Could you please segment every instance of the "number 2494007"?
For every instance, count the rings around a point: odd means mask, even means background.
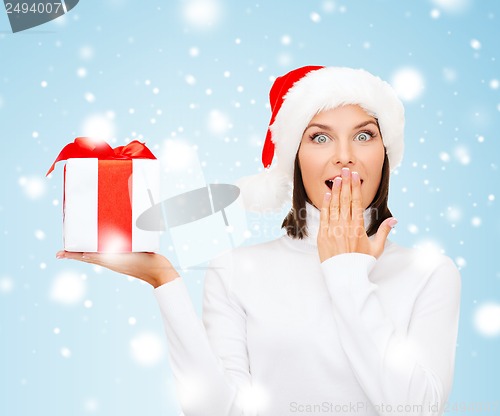
[[[40,2],[37,4],[33,4],[17,2],[15,3],[5,3],[6,10],[8,14],[17,13],[21,13],[25,14],[27,13],[50,14],[54,13],[57,14],[62,6],[62,3],[58,2],[50,3],[52,2]]]

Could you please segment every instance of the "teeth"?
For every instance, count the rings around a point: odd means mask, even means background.
[[[333,186],[333,180],[326,180],[325,183],[331,190]],[[361,180],[360,182],[362,185],[363,181],[363,180]]]

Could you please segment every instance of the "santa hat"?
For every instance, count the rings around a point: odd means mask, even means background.
[[[241,191],[245,207],[251,211],[279,210],[285,202],[291,201],[290,191],[293,179],[294,163],[303,133],[310,121],[318,112],[345,105],[356,104],[360,106],[369,114],[378,120],[383,141],[389,161],[390,171],[394,170],[402,160],[404,144],[404,108],[392,87],[386,82],[364,70],[340,67],[305,66],[294,70],[276,79],[270,91],[270,102],[272,114],[262,153],[262,160],[264,171],[256,175],[242,178],[237,183]]]

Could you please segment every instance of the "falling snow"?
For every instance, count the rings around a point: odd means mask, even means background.
[[[113,121],[113,117],[108,114],[106,115],[94,115],[90,116],[84,120],[82,127],[83,136],[85,136],[93,139],[97,139],[104,140],[109,142],[111,138],[115,137],[115,125]]]
[[[66,347],[62,347],[60,350],[60,353],[63,358],[70,358],[72,355],[72,353],[70,349]]]
[[[137,363],[144,366],[150,366],[158,364],[163,358],[164,353],[163,348],[163,342],[159,335],[152,333],[144,333],[134,337],[130,342],[130,349],[133,360]]]
[[[435,5],[440,8],[447,12],[454,13],[461,13],[467,10],[469,6],[471,0],[431,0]]]
[[[187,23],[198,29],[207,29],[218,23],[221,18],[222,8],[218,0],[186,0],[184,8],[184,17]]]
[[[82,60],[87,60],[85,61],[91,60],[94,56],[94,49],[90,46],[87,45],[80,48],[79,55]]]
[[[47,185],[45,180],[39,176],[28,176],[30,177],[21,176],[18,181],[18,183],[22,189],[24,193],[28,198],[33,200],[41,198],[45,194]]]
[[[95,97],[93,93],[88,92],[86,93],[85,93],[84,97],[87,102],[92,103],[95,101]]]
[[[77,76],[81,78],[85,78],[87,75],[87,69],[82,67],[77,69]]]
[[[91,413],[98,412],[99,408],[99,402],[97,399],[93,398],[88,398],[90,399],[86,399],[84,403],[84,410],[87,412]]]
[[[477,50],[481,49],[481,43],[480,41],[476,39],[472,39],[470,42],[470,46],[474,49]]]
[[[404,68],[397,71],[393,76],[392,84],[397,93],[402,100],[408,101],[412,101],[418,98],[422,93],[424,89],[424,80],[421,72],[413,68]]]
[[[500,335],[500,304],[492,303],[484,303],[477,307],[474,316],[474,324],[475,328],[480,334],[488,337]]]
[[[220,135],[225,134],[229,130],[231,126],[230,121],[227,115],[222,112],[218,110],[212,110],[209,115],[208,120],[207,127],[210,132],[215,135]]]
[[[61,272],[53,279],[50,291],[50,298],[56,302],[67,305],[73,305],[79,303],[85,294],[86,290],[86,286],[85,282],[82,278],[82,276],[74,272],[69,271],[65,272]]]
[[[200,51],[199,48],[195,47],[191,47],[189,50],[189,55],[192,57],[196,57],[200,55]]]
[[[12,292],[12,291],[14,287],[14,283],[11,277],[0,277],[0,293],[6,294]]]
[[[437,9],[433,9],[430,14],[433,19],[437,19],[439,18],[441,14],[439,10]]]
[[[458,161],[460,163],[463,165],[468,165],[471,161],[471,159],[469,151],[465,146],[459,146],[455,148],[454,153],[455,157]]]
[[[472,226],[477,227],[481,226],[482,221],[480,217],[473,217],[471,220],[471,222]]]
[[[291,43],[291,37],[288,35],[283,35],[281,39],[281,43],[284,45],[290,45]]]
[[[186,75],[185,78],[186,83],[189,85],[195,85],[196,83],[196,78],[192,75]]]
[[[455,262],[459,269],[461,269],[465,267],[467,263],[465,259],[462,257],[456,257],[455,260]]]
[[[417,226],[414,224],[409,224],[408,227],[408,231],[412,234],[418,234],[419,230]]]
[[[440,152],[439,157],[443,162],[449,162],[450,160],[450,155],[446,152]]]
[[[319,23],[321,20],[321,16],[316,12],[312,12],[310,15],[310,17],[311,21],[315,23]]]

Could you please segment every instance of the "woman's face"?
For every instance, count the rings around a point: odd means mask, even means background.
[[[364,209],[369,206],[376,194],[381,180],[385,151],[383,143],[376,119],[365,112],[359,105],[347,105],[320,112],[312,118],[303,134],[298,154],[304,186],[309,199],[319,210],[326,192],[331,192],[331,181],[335,177],[341,175],[341,168],[346,167],[360,174],[362,201]]]

